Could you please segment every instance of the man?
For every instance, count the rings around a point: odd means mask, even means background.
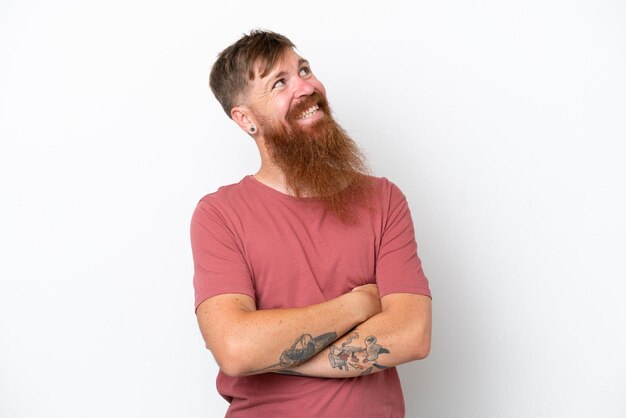
[[[196,312],[202,335],[220,367],[217,383],[218,391],[230,404],[227,417],[404,417],[404,401],[395,365],[426,357],[430,348],[431,318],[430,291],[418,257],[410,213],[403,193],[387,179],[367,176],[367,168],[359,149],[332,118],[324,87],[314,75],[307,61],[296,53],[294,44],[281,34],[255,30],[222,51],[211,71],[210,86],[229,117],[256,142],[261,156],[261,167],[257,173],[206,196],[199,202],[192,219],[191,234],[195,271]]]

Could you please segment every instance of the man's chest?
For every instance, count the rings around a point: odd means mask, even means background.
[[[379,236],[376,223],[369,220],[355,225],[340,225],[325,218],[308,221],[297,218],[279,218],[273,217],[256,223],[244,233],[241,245],[254,283],[258,309],[302,306],[320,302],[336,297],[362,284],[375,282],[376,257],[378,248]]]

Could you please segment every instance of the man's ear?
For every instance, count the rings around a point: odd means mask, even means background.
[[[253,135],[258,131],[258,127],[252,115],[250,110],[244,106],[238,106],[231,109],[231,117],[239,127],[243,130],[248,134]]]

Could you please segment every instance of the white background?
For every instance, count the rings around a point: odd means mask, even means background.
[[[616,0],[584,0],[381,2],[238,2],[118,0],[108,1],[0,0],[0,416],[10,418],[43,417],[220,417],[227,406],[214,390],[215,365],[198,332],[193,312],[192,265],[188,236],[189,218],[199,198],[258,169],[255,145],[224,114],[207,87],[208,70],[218,52],[253,27],[269,28],[291,37],[326,87],[337,118],[366,151],[376,174],[390,178],[404,190],[412,210],[421,255],[434,295],[434,334],[430,358],[401,368],[409,417],[626,417],[625,221],[626,3]]]

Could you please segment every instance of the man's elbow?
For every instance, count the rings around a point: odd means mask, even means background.
[[[430,330],[424,330],[417,335],[415,339],[416,342],[413,346],[412,356],[411,361],[418,360],[423,360],[429,355],[431,346],[431,339]]]
[[[416,343],[414,346],[414,360],[423,360],[429,355],[431,347],[432,317],[430,305],[430,301],[422,307],[422,312],[420,313],[419,320],[415,322],[414,333],[414,340]]]
[[[241,347],[237,342],[234,341],[229,344],[225,344],[218,349],[211,349],[208,345],[207,347],[212,353],[216,361],[221,372],[231,377],[242,377],[251,374],[252,368],[245,363],[246,355],[242,352]]]
[[[414,360],[422,360],[426,358],[429,354],[430,352],[430,340],[427,341],[429,342],[423,342],[419,344],[414,354],[415,357]]]
[[[242,367],[236,362],[227,361],[221,364],[218,362],[221,372],[230,377],[241,377],[245,376],[250,373]]]

